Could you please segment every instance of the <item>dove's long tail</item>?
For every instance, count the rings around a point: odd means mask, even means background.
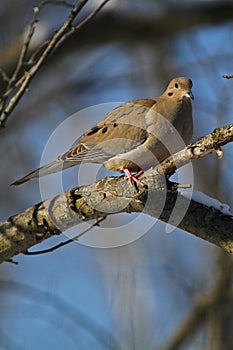
[[[37,178],[61,171],[69,167],[71,167],[78,164],[77,163],[77,162],[68,161],[64,161],[59,159],[57,159],[53,161],[31,172],[25,176],[21,178],[10,184],[11,186],[14,185],[19,185],[30,180],[30,179]]]

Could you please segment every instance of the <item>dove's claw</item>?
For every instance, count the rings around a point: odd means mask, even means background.
[[[127,169],[123,169],[123,170],[125,174],[125,179],[126,181],[127,179],[132,186],[133,181],[140,185],[144,186],[144,185],[138,178],[142,173],[143,175],[143,171],[141,170],[137,173],[134,175],[132,175],[130,171]]]

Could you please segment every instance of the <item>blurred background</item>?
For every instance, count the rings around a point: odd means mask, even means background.
[[[1,286],[0,311],[1,315],[0,344],[1,349],[78,349],[144,349],[227,350],[233,348],[232,329],[233,325],[232,280],[231,258],[214,246],[178,229],[166,235],[164,223],[156,223],[141,238],[126,246],[109,249],[98,249],[75,243],[49,254],[29,257],[22,255],[16,257],[17,265],[6,263],[1,265]],[[79,32],[66,40],[49,59],[31,83],[30,88],[8,120],[6,128],[0,132],[1,171],[1,196],[0,201],[2,221],[42,200],[38,182],[32,181],[20,187],[9,187],[9,183],[38,167],[45,147],[53,131],[70,116],[82,109],[101,103],[125,101],[138,98],[159,96],[172,77],[179,76],[189,76],[194,84],[194,140],[218,127],[232,122],[232,100],[233,80],[222,79],[222,74],[233,74],[233,1],[121,0],[110,0],[94,20]],[[0,67],[9,75],[15,66],[36,2],[31,0],[1,0],[0,5]],[[232,157],[233,147],[230,143],[224,149],[224,157],[220,161],[215,154],[194,162],[195,188],[233,207]],[[70,12],[70,8],[51,1],[40,13],[31,49],[35,50],[60,27]],[[217,305],[197,317],[197,322],[189,325],[188,321],[195,315],[195,303],[205,295],[207,299],[217,286],[220,290],[220,298]],[[136,216],[116,215],[101,224],[107,229],[112,226],[121,228]],[[77,130],[77,138],[89,126],[93,125],[103,116],[87,113]],[[77,167],[63,174],[66,189],[76,186]],[[89,0],[78,18],[83,18],[101,2]],[[61,235],[48,240],[35,249],[44,249],[67,238]],[[191,326],[178,343],[175,339],[187,325]],[[218,284],[222,274],[227,278],[221,289]],[[1,78],[0,93],[4,93],[5,83]],[[142,222],[147,219],[141,215]]]

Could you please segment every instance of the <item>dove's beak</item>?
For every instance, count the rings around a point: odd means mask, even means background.
[[[187,97],[192,98],[190,99],[194,100],[194,96],[192,92],[191,91],[190,89],[188,92],[187,90]]]

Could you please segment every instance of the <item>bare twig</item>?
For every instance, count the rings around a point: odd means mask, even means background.
[[[35,30],[35,25],[38,20],[37,19],[37,14],[39,10],[37,8],[33,8],[34,12],[33,18],[30,24],[27,36],[21,50],[19,57],[18,62],[16,66],[15,70],[9,82],[8,89],[10,89],[15,83],[18,78],[18,75],[23,67],[26,60],[26,58],[28,51],[29,46],[33,35]],[[9,95],[9,91],[8,93],[7,97]]]
[[[91,230],[96,226],[97,226],[103,221],[106,219],[106,216],[102,216],[104,217],[97,218],[96,221],[85,230],[84,230],[79,234],[73,238],[71,239],[69,239],[64,242],[62,242],[50,248],[42,250],[29,252],[28,250],[22,254],[26,255],[37,255],[51,252],[65,246],[66,245],[71,243],[74,241],[78,241],[81,236],[82,236]]]
[[[34,16],[29,28],[29,31],[21,51],[16,68],[12,76],[9,80],[7,89],[1,100],[0,111],[0,128],[4,127],[8,118],[20,100],[27,90],[30,83],[49,56],[67,37],[67,33],[73,34],[71,32],[77,31],[93,19],[94,17],[109,0],[106,0],[100,5],[78,25],[74,26],[73,23],[75,19],[88,0],[80,0],[79,5],[74,6],[67,19],[61,27],[46,44],[47,45],[42,44],[41,49],[44,48],[37,60],[35,54],[32,55],[28,62],[25,62],[25,58],[27,54],[29,45],[35,29],[35,24],[37,21],[37,15],[41,7],[51,1],[46,1],[41,3],[40,7],[34,8]],[[34,61],[36,62],[19,78],[18,76],[23,67]],[[7,99],[13,94],[13,95],[8,102]],[[58,3],[67,4],[67,1]],[[17,90],[14,94],[13,92],[16,87]]]
[[[222,77],[228,79],[232,79],[233,77],[233,75],[222,75]]]
[[[16,67],[11,77],[7,79],[7,85],[5,93],[2,96],[0,100],[0,115],[1,113],[0,122],[0,128],[4,126],[6,121],[7,117],[9,114],[6,107],[8,97],[11,95],[14,90],[16,86],[16,82],[18,78],[20,73],[24,66],[26,59],[26,57],[31,40],[35,30],[35,25],[37,21],[37,19],[38,7],[37,10],[34,7],[34,13],[33,18],[29,26],[28,34],[27,35],[24,43],[22,47]],[[13,99],[13,102],[17,104],[18,99]],[[4,78],[5,74],[4,76],[2,72],[2,75]]]
[[[60,46],[62,42],[68,38],[69,36],[73,34],[79,30],[83,27],[95,17],[98,13],[110,0],[105,0],[94,10],[82,21],[77,25],[72,27],[70,31],[63,36],[56,45],[55,49],[59,46]]]
[[[3,80],[7,82],[9,82],[10,79],[4,71],[4,69],[3,71],[0,67],[0,75],[1,75]]]
[[[178,152],[165,160],[165,161],[158,165],[158,171],[169,176],[170,176],[174,173],[176,169],[188,163],[192,160],[197,159],[215,151],[220,159],[222,156],[222,152],[221,147],[228,143],[233,141],[233,123],[228,125],[221,128],[217,128],[210,134],[201,138],[183,150]]]

